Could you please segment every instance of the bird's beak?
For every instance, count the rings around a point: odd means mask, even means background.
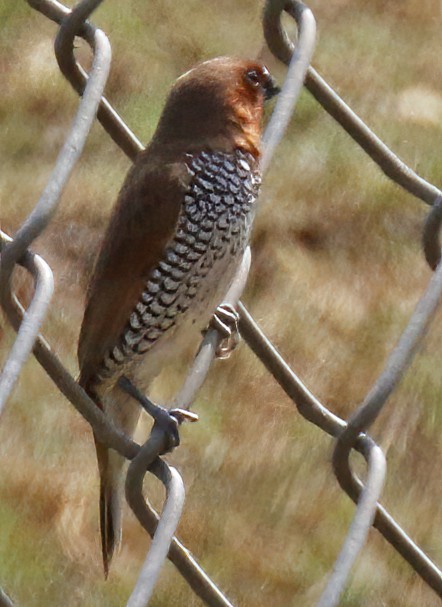
[[[265,86],[264,91],[264,98],[265,100],[269,100],[275,96],[281,91],[280,87],[277,86],[272,78],[269,78],[269,79]]]

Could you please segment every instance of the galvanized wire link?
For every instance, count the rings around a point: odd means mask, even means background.
[[[347,427],[338,438],[333,457],[333,464],[335,473],[342,487],[348,487],[354,480],[349,461],[351,449],[360,433],[366,431],[375,420],[385,405],[388,398],[399,382],[405,372],[422,340],[440,302],[442,297],[442,265],[441,263],[430,282],[428,288],[418,303],[414,312],[396,347],[389,357],[384,370],[362,404],[350,417]],[[347,557],[355,552],[355,547],[361,548],[365,540],[366,534],[362,533],[356,536],[350,529],[349,536],[352,540],[351,545],[344,546],[342,552]],[[332,590],[330,596],[338,597],[343,589],[345,579],[331,579],[330,586]],[[376,509],[376,504],[372,502],[372,511],[366,510],[365,519],[369,524]],[[364,490],[358,509],[362,516]],[[321,603],[321,607],[328,605],[332,606],[337,604],[330,599],[329,603]],[[370,461],[372,452],[368,456]]]
[[[400,159],[363,121],[335,92],[314,69],[310,68],[307,74],[305,86],[323,107],[344,129],[360,146],[390,179],[410,193],[431,206],[438,195],[442,194],[440,190],[421,177]]]
[[[370,427],[385,405],[388,398],[403,376],[425,334],[442,296],[442,263],[433,277],[427,290],[419,302],[406,328],[402,334],[396,347],[390,355],[384,370],[362,404],[350,418],[347,426],[338,438],[333,457],[334,471],[342,487],[349,487],[355,480],[349,461],[351,450],[360,434]],[[376,502],[379,497],[385,472],[385,463],[380,454],[375,460],[373,454],[381,451],[374,445],[366,456],[369,467],[369,473],[366,485],[362,491],[354,521],[340,554],[334,571],[317,607],[335,607],[342,592],[353,561],[365,542],[368,530],[376,512]],[[371,476],[373,476],[375,489],[371,488]],[[377,468],[373,465],[377,461]]]
[[[11,276],[15,265],[31,243],[44,229],[51,219],[57,207],[62,192],[81,153],[96,114],[99,101],[109,72],[111,53],[107,38],[101,30],[95,30],[95,52],[90,78],[68,136],[62,148],[48,182],[36,206],[16,234],[14,240],[3,249],[0,264],[0,297],[3,307],[7,306],[11,298],[10,289]],[[7,360],[0,382],[0,413],[18,377],[21,367],[31,351],[51,298],[53,288],[51,271],[45,263],[39,260],[38,278],[35,294],[29,307],[13,348]],[[99,2],[86,0],[78,6],[66,20],[66,29],[72,21],[74,30],[78,28],[80,22],[86,18]]]
[[[239,326],[242,337],[287,394],[293,401],[302,416],[332,436],[338,437],[346,426],[345,422],[326,408],[306,387],[295,374],[276,349],[260,329],[244,306],[240,304],[239,308],[240,316]],[[439,569],[405,532],[388,512],[378,503],[374,525],[386,539],[436,593],[442,596],[442,574]],[[343,488],[356,504],[359,500],[364,486],[358,478],[353,475],[350,480]],[[375,444],[368,435],[359,435],[353,447],[367,459],[370,451]]]
[[[383,488],[386,471],[386,464],[385,457],[382,451],[377,445],[373,445],[367,458],[368,468],[367,479],[358,502],[357,510],[340,553],[335,563],[333,571],[316,607],[334,607],[339,604],[339,600],[357,556],[366,541],[369,530],[373,523],[377,507],[377,503]]]
[[[126,458],[131,459],[138,453],[139,446],[111,424],[108,419],[73,378],[60,361],[43,338],[38,335],[33,348],[33,353],[38,361],[54,382],[58,388],[92,426],[99,440],[117,451]],[[25,311],[14,295],[11,300],[5,305],[4,310],[9,321],[13,328],[18,332],[22,325]],[[38,274],[41,257],[27,251],[18,262],[35,278]],[[10,239],[0,230],[0,251]]]
[[[441,259],[441,245],[440,234],[442,222],[442,195],[438,196],[425,222],[422,239],[425,256],[428,263],[433,270],[435,270]]]
[[[281,92],[278,97],[274,111],[270,119],[263,136],[263,152],[261,162],[263,174],[268,167],[274,152],[282,137],[292,117],[295,106],[303,86],[305,76],[310,63],[314,48],[316,33],[316,25],[314,17],[310,9],[301,2],[281,0],[277,2],[267,2],[265,9],[265,14],[276,13],[279,20],[283,9],[284,8],[295,20],[298,28],[297,43],[290,60],[287,72]],[[278,28],[282,27],[278,21]]]
[[[54,290],[53,275],[49,266],[42,258],[37,256],[35,260],[34,287],[34,294],[30,304],[23,317],[23,321],[19,329],[18,335],[13,345],[0,375],[0,416],[18,377],[22,367],[29,355],[41,324],[46,314]],[[0,246],[0,266],[1,266],[4,253]],[[7,290],[2,298],[9,298],[10,294]],[[11,242],[10,237],[3,242]]]
[[[387,176],[410,193],[431,205],[441,193],[439,189],[419,176],[393,153],[369,128],[353,110],[343,101],[311,66],[307,72],[305,86],[326,111],[332,116],[375,162]],[[271,51],[279,60],[288,65],[295,49],[293,44],[281,26],[280,21],[281,12],[293,3],[282,0],[267,0],[264,13],[263,23],[265,39]]]
[[[66,184],[74,166],[82,152],[87,137],[95,117],[99,101],[106,82],[110,66],[111,54],[110,46],[106,36],[101,30],[95,30],[95,51],[90,78],[79,105],[79,109],[47,184],[37,204],[24,223],[17,232],[12,243],[7,246],[3,254],[2,267],[2,280],[8,280],[14,265],[32,242],[44,229],[52,218],[58,204],[59,198]],[[79,27],[78,16],[86,18],[99,2],[97,1],[84,0],[67,19],[66,29],[72,18],[75,28]],[[73,44],[73,37],[69,41]]]
[[[144,147],[124,122],[105,97],[102,97],[100,103],[97,114],[97,118],[113,140],[125,153],[128,157],[134,160],[136,156]],[[68,8],[55,0],[27,0],[29,5],[56,23],[61,24],[66,16],[71,12]],[[65,62],[61,59],[61,68],[65,76],[69,81],[77,92],[82,95],[88,77],[86,71],[76,62]],[[82,37],[92,46],[96,28],[91,24],[86,21],[76,33],[76,35]]]
[[[126,480],[126,497],[128,502],[135,514],[141,510],[146,510],[145,500],[142,493],[143,480],[147,470],[154,472],[164,485],[166,489],[166,499],[161,517],[154,535],[151,546],[147,555],[136,584],[127,603],[127,607],[145,607],[148,603],[166,557],[183,509],[185,490],[180,474],[174,468],[170,468],[158,456],[164,442],[164,433],[161,429],[154,425],[151,435],[130,464]]]

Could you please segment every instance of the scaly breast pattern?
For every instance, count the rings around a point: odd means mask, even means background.
[[[253,214],[253,207],[259,191],[260,177],[256,161],[253,156],[240,149],[231,154],[210,152],[202,152],[196,155],[187,155],[187,166],[191,178],[178,221],[176,234],[165,251],[163,258],[147,279],[142,293],[118,342],[105,356],[99,374],[100,380],[113,375],[132,361],[138,361],[166,335],[183,323],[193,323],[200,329],[205,326],[230,285],[231,281],[248,242]]]

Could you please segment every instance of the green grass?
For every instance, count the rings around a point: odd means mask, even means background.
[[[374,382],[430,277],[420,249],[420,231],[427,207],[391,183],[305,90],[301,96],[294,119],[268,173],[253,236],[253,265],[244,300],[258,321],[311,390],[337,413],[348,417]],[[178,534],[236,605],[313,605],[317,601],[350,524],[354,507],[335,482],[330,463],[332,440],[305,421],[244,344],[228,362],[217,362],[195,403],[201,422],[182,428],[182,446],[167,459],[183,473],[188,495]],[[128,598],[149,544],[130,511],[125,516],[123,553],[115,561],[108,583],[102,579],[98,534],[96,464],[92,436],[87,425],[51,384],[35,361],[30,360],[0,423],[0,584],[24,607],[47,605],[123,605]],[[442,96],[440,92],[440,8],[435,0],[396,3],[331,0],[312,4],[320,31],[313,65],[395,152],[423,176],[440,185],[441,156],[438,150],[442,126]],[[259,2],[227,0],[214,3],[130,0],[103,3],[93,21],[110,35],[114,57],[106,94],[142,142],[149,141],[171,82],[197,61],[218,55],[261,56],[280,81],[285,71],[263,46]],[[45,185],[77,107],[77,97],[59,73],[52,50],[56,27],[21,2],[0,7],[0,164],[1,227],[13,234],[33,207]],[[441,529],[440,353],[441,333],[439,312],[420,352],[372,432],[388,454],[388,474],[383,501],[397,520],[435,561],[442,561]],[[71,372],[77,375],[76,346],[88,276],[113,202],[130,163],[96,124],[51,225],[33,246],[53,267],[57,290],[43,332]],[[376,531],[372,531],[352,574],[341,605],[359,607],[378,605],[434,607],[439,601]],[[169,563],[164,569],[153,600],[156,607],[201,604]],[[165,396],[179,383],[179,372],[159,380],[156,394]],[[4,360],[14,338],[7,327],[1,336],[0,363]],[[155,504],[161,504],[162,492],[152,480],[145,485]],[[17,291],[25,298],[30,288],[22,274],[16,278]],[[139,429],[139,440],[149,431],[146,421]]]

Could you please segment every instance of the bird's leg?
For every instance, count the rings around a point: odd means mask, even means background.
[[[219,331],[223,337],[216,351],[216,356],[221,359],[225,359],[229,357],[240,341],[239,328],[238,330],[239,315],[235,308],[230,304],[226,303],[222,303],[217,308],[210,322],[209,326]]]
[[[179,425],[184,421],[190,421],[194,422],[198,420],[198,415],[185,409],[175,408],[169,410],[152,402],[149,398],[140,392],[137,388],[125,375],[118,379],[118,384],[120,388],[135,399],[163,430],[166,434],[168,443],[166,452],[171,451],[180,444],[179,429]]]

